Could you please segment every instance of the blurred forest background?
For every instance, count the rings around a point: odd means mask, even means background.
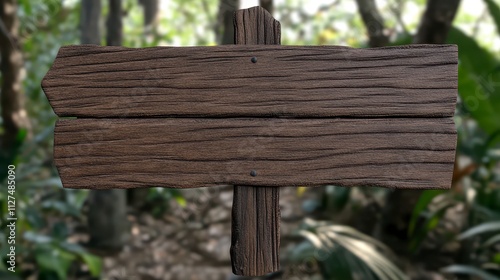
[[[3,230],[0,234],[0,279],[240,279],[231,274],[229,255],[232,188],[177,190],[154,188],[147,190],[111,190],[95,191],[63,189],[52,158],[55,116],[40,86],[41,80],[49,68],[61,46],[72,44],[124,45],[132,47],[233,44],[232,16],[235,9],[262,5],[281,22],[283,45],[344,45],[354,47],[372,47],[418,43],[440,44],[449,43],[459,45],[459,97],[455,118],[458,131],[457,156],[451,190],[404,191],[374,188],[345,188],[334,186],[318,188],[285,188],[281,190],[282,226],[281,271],[260,279],[500,279],[500,0],[260,0],[2,0],[0,6],[1,96],[0,149],[0,221]],[[7,271],[7,176],[8,164],[16,164],[17,257],[15,273]]]

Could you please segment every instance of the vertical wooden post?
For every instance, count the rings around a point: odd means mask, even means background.
[[[234,193],[232,213],[232,234],[231,255],[233,274],[248,276],[260,276],[279,270],[279,256],[280,238],[279,233],[280,223],[279,188],[271,187],[260,187],[234,186]],[[280,44],[280,23],[273,18],[266,10],[260,7],[256,7],[235,12],[234,22],[235,28],[235,44]]]

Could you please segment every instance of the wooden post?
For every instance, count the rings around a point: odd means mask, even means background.
[[[231,253],[232,269],[234,274],[246,276],[260,276],[279,270],[280,224],[279,187],[262,187],[234,186],[234,193],[232,215],[232,236]],[[280,23],[276,20],[264,9],[260,7],[255,7],[250,9],[237,11],[234,18],[235,32],[235,44],[247,44],[251,45],[262,44],[280,45]],[[254,63],[258,63],[258,57],[255,57]],[[251,175],[258,176],[258,172]]]

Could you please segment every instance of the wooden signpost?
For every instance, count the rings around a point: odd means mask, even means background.
[[[262,275],[279,269],[279,186],[319,186],[329,184],[344,186],[374,186],[409,189],[441,189],[450,187],[455,156],[456,134],[453,118],[457,91],[457,47],[452,45],[416,45],[368,49],[327,46],[280,46],[280,23],[263,9],[258,7],[235,12],[236,45],[209,47],[164,47],[137,49],[83,45],[63,47],[42,83],[43,88],[56,114],[61,117],[78,117],[58,121],[55,130],[54,158],[64,187],[94,189],[152,187],[187,188],[234,184],[233,218],[231,255],[234,273],[241,275]]]

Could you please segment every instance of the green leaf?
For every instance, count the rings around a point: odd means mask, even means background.
[[[485,0],[487,6],[491,16],[492,16],[493,19],[497,28],[499,34],[500,36],[500,7],[492,0]]]
[[[40,229],[45,226],[45,221],[43,217],[38,209],[32,205],[28,205],[25,209],[26,220],[27,220],[30,226],[34,229]]]
[[[309,260],[313,258],[316,251],[314,247],[309,241],[304,241],[293,248],[289,257],[292,262],[303,262]]]
[[[414,253],[416,252],[420,245],[427,236],[429,232],[436,228],[442,218],[445,214],[448,208],[454,205],[453,203],[446,203],[441,206],[438,210],[432,213],[430,217],[426,221],[425,226],[420,229],[418,233],[412,236],[409,246],[409,250]]]
[[[443,190],[426,190],[424,191],[423,191],[413,210],[411,220],[410,220],[408,233],[410,237],[414,232],[416,227],[416,225],[420,216],[427,208],[434,198],[446,192]]]
[[[498,234],[496,235],[491,237],[482,244],[482,247],[486,248],[490,248],[489,247],[494,245],[495,244],[500,242],[500,234]]]
[[[458,47],[458,52],[460,64],[464,65],[474,73],[480,75],[486,75],[491,73],[495,70],[498,65],[498,63],[493,55],[485,49],[480,46],[475,39],[470,36],[466,34],[458,28],[452,27],[450,30],[447,41],[447,43],[452,44],[456,44]]]
[[[49,243],[53,241],[53,239],[49,236],[41,234],[36,233],[31,231],[27,231],[23,234],[23,238],[31,242],[40,244],[43,243]]]
[[[5,271],[0,270],[0,279],[5,280],[22,280],[18,276],[10,271],[7,271],[5,268]]]
[[[79,244],[67,242],[63,241],[65,242],[60,242],[58,245],[63,249],[71,253],[78,255],[85,254],[87,253],[85,249],[81,246]]]
[[[186,200],[180,191],[176,190],[171,190],[172,192],[171,191],[172,196],[179,205],[184,208],[187,204],[187,202]]]
[[[500,264],[500,253],[496,253],[492,258],[493,262],[497,264]]]
[[[363,275],[361,279],[372,279],[374,274],[377,279],[385,280],[408,279],[408,277],[382,253],[388,253],[389,249],[383,244],[376,240],[350,227],[339,225],[334,225],[327,222],[317,221],[306,219],[301,227],[306,228],[298,233],[310,242],[310,246],[315,249],[312,254],[311,249],[301,244],[300,252],[306,254],[310,254],[317,260],[323,274],[326,274],[326,279],[350,279],[344,275],[341,277],[337,274],[339,270],[343,271],[348,266],[351,272],[356,272],[355,276]],[[338,267],[333,270],[333,266]]]
[[[376,251],[373,247],[367,245],[365,242],[349,238],[339,238],[339,244],[348,250],[355,255],[360,259],[364,261],[367,266],[371,268],[374,273],[382,280],[387,279],[387,280],[396,279],[408,279],[395,265],[382,255]]]
[[[74,254],[80,257],[81,259],[87,266],[92,275],[92,276],[96,277],[100,275],[102,268],[102,263],[100,258],[94,255],[89,253],[81,246],[79,244],[66,242],[62,242],[58,245],[63,249],[70,253]]]
[[[81,212],[81,209],[88,196],[88,190],[74,189],[64,189],[66,198],[66,201],[71,205],[79,212]]]
[[[86,253],[81,255],[81,256],[83,260],[87,266],[90,272],[93,277],[98,277],[100,274],[102,270],[102,262],[100,258],[91,254],[87,253]]]
[[[352,188],[336,186],[332,185],[327,185],[325,189],[323,197],[323,206],[325,211],[334,212],[334,213],[339,212],[346,206],[349,200]]]
[[[41,205],[43,209],[48,209],[60,212],[61,213],[66,215],[70,215],[78,218],[80,215],[79,209],[76,209],[74,206],[62,201],[46,200],[48,201],[43,201]]]
[[[476,268],[472,266],[464,265],[450,265],[440,270],[445,273],[458,274],[464,274],[476,276],[480,277],[480,279],[485,280],[499,280],[499,278],[483,270]]]
[[[461,64],[458,68],[459,89],[459,93],[466,109],[477,122],[481,128],[489,134],[493,134],[500,129],[500,111],[495,109],[491,99],[491,93],[486,93],[484,87],[481,83],[481,79],[478,75],[471,72],[466,66]]]
[[[56,247],[46,246],[38,247],[35,251],[35,256],[36,262],[41,271],[49,272],[53,272],[57,274],[58,278],[61,280],[67,279],[67,272],[72,262],[75,258],[74,255],[59,249]]]
[[[54,239],[61,240],[65,240],[69,234],[69,230],[65,222],[59,221],[57,222],[55,222],[52,227],[51,236],[53,236]]]
[[[480,224],[469,229],[458,236],[459,241],[460,240],[472,237],[481,234],[489,232],[496,231],[500,232],[500,221],[495,221],[493,222],[488,222]]]
[[[447,42],[458,45],[459,68],[458,87],[460,96],[467,110],[478,123],[480,127],[490,135],[500,130],[500,110],[496,110],[500,107],[500,78],[499,63],[492,54],[480,46],[473,38],[456,28],[451,28]],[[498,141],[499,137],[493,139]]]
[[[22,129],[21,128],[16,136],[16,142],[21,143],[25,140],[28,132],[27,133],[27,129],[23,128]]]
[[[29,184],[29,187],[36,188],[44,187],[43,188],[50,186],[56,186],[62,188],[62,183],[59,177],[51,177],[53,178],[43,179],[45,180],[30,181],[25,184]]]

